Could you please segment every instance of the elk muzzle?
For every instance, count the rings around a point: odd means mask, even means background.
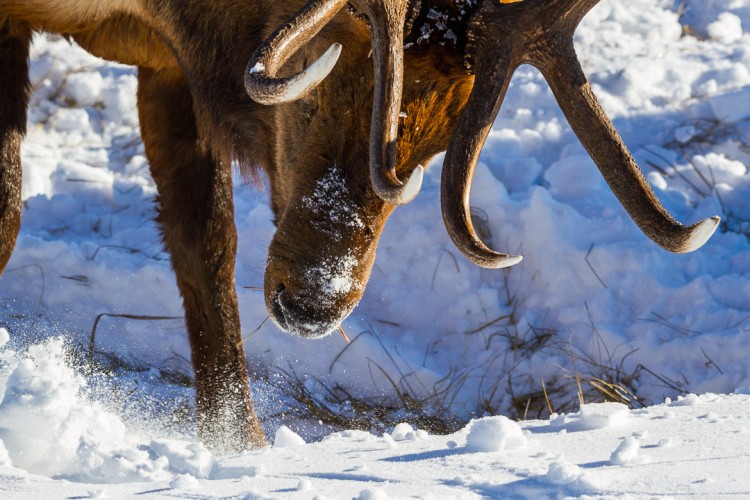
[[[275,255],[272,247],[267,266],[265,281],[265,295],[267,308],[272,319],[281,329],[291,334],[307,338],[319,338],[327,335],[334,331],[356,306],[364,290],[367,279],[362,277],[362,263],[351,253],[340,255],[325,253],[319,259],[309,260],[302,264],[289,265],[289,261]],[[369,274],[369,267],[365,261],[365,274]]]
[[[272,319],[285,332],[308,338],[318,338],[333,332],[356,306],[364,291],[374,261],[377,239],[387,215],[385,205],[368,187],[363,194],[348,185],[342,169],[334,166],[315,182],[311,190],[290,204],[279,221],[277,231],[270,245],[264,284],[266,305]]]

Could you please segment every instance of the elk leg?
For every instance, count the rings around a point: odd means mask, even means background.
[[[0,28],[0,275],[11,256],[21,224],[22,200],[21,201],[22,178],[20,146],[26,127],[26,110],[29,95],[28,62],[31,33],[29,28],[6,20]]]
[[[157,219],[162,227],[164,241],[171,258],[184,304],[196,384],[196,418],[198,437],[215,452],[228,453],[265,445],[265,438],[254,411],[247,378],[247,368],[241,340],[238,307],[235,289],[234,270],[237,240],[233,217],[231,165],[222,163],[199,140],[190,91],[180,70],[155,70],[141,68],[139,72],[138,106],[143,138],[152,173],[158,187],[160,211]]]

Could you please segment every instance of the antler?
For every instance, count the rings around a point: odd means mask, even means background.
[[[341,45],[335,42],[320,58],[300,73],[287,78],[276,78],[276,73],[298,50],[308,43],[346,4],[348,0],[311,0],[289,21],[274,32],[257,50],[247,66],[245,77],[245,85],[248,95],[258,103],[270,105],[293,101],[302,97],[319,84],[332,70],[340,55]]]
[[[403,49],[404,30],[409,4],[409,0],[360,0],[358,3],[367,16],[372,30],[373,61],[375,76],[374,101],[370,138],[370,175],[374,190],[381,199],[396,205],[410,202],[418,193],[422,184],[423,168],[418,165],[407,182],[401,182],[396,172],[396,144],[401,107],[403,80]]]
[[[658,201],[634,160],[593,94],[578,61],[573,44],[573,34],[580,21],[600,0],[528,0],[498,3],[494,0],[484,0],[470,21],[470,32],[476,78],[474,87],[457,125],[447,151],[443,169],[441,195],[444,219],[448,231],[457,247],[471,260],[483,267],[504,267],[520,262],[520,257],[497,253],[485,246],[476,235],[469,214],[469,202],[472,177],[479,154],[506,93],[513,72],[520,64],[531,64],[538,68],[548,82],[566,118],[612,190],[636,224],[649,238],[670,252],[681,253],[693,251],[705,243],[718,226],[719,217],[712,217],[687,228],[676,221]],[[460,186],[460,197],[453,191],[454,186]]]
[[[403,76],[403,33],[410,0],[360,0],[353,2],[367,15],[372,31],[372,42],[375,79],[374,98],[370,138],[370,172],[373,189],[383,200],[393,204],[407,203],[418,194],[422,181],[423,169],[420,165],[414,170],[407,182],[402,182],[396,173],[396,143],[400,113]],[[262,44],[248,64],[245,79],[246,90],[252,99],[262,104],[271,105],[299,99],[322,81],[332,70],[340,54],[341,44],[333,44],[321,58],[300,73],[287,78],[276,78],[276,74],[286,61],[308,42],[347,4],[347,0],[311,0],[289,21]]]

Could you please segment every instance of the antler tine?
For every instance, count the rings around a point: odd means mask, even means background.
[[[373,189],[380,198],[389,203],[396,205],[404,204],[412,200],[420,190],[424,170],[420,165],[415,169],[407,182],[402,182],[396,172],[397,153],[396,149],[403,84],[403,46],[404,30],[409,4],[409,0],[363,0],[361,4],[369,20],[372,32],[373,63],[375,76],[374,95],[370,139],[370,173]]]
[[[286,23],[278,29],[259,47],[247,66],[245,77],[245,85],[248,95],[258,103],[270,105],[293,101],[303,96],[322,81],[331,72],[337,61],[341,51],[341,44],[334,43],[322,56],[302,72],[287,78],[276,78],[277,72],[298,50],[312,39],[346,4],[348,0],[311,0]]]
[[[674,253],[685,253],[698,249],[712,236],[720,221],[719,217],[709,218],[688,227],[675,220],[658,200],[629,151],[601,107],[585,77],[575,54],[572,42],[563,44],[555,54],[550,54],[543,63],[538,65],[549,84],[570,125],[593,160],[613,192],[636,224],[653,241],[663,248]]]
[[[445,156],[441,178],[441,204],[444,221],[449,234],[459,250],[468,258],[478,265],[487,268],[499,268],[512,266],[522,260],[521,256],[498,253],[490,249],[477,237],[470,215],[470,194],[473,175],[483,145],[504,98],[512,75],[517,65],[512,52],[503,52],[498,55],[497,61],[491,63],[489,58],[480,58],[477,73],[487,77],[476,80],[468,101],[460,117]]]

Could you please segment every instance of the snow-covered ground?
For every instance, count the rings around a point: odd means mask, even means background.
[[[153,219],[155,188],[139,141],[133,68],[101,62],[59,39],[39,38],[33,48],[32,75],[34,86],[28,136],[23,146],[25,218],[16,250],[0,284],[0,496],[124,496],[147,492],[154,496],[327,497],[473,497],[611,495],[656,496],[750,494],[748,424],[750,400],[747,395],[677,397],[689,393],[739,394],[750,389],[750,176],[750,34],[750,0],[602,0],[578,29],[577,50],[596,92],[666,207],[685,223],[720,214],[723,226],[702,250],[686,255],[669,255],[646,239],[625,214],[570,130],[541,76],[529,67],[519,69],[483,153],[472,192],[476,215],[495,248],[525,255],[524,262],[507,271],[480,270],[461,257],[447,238],[439,211],[440,157],[430,166],[419,198],[394,212],[381,239],[376,265],[363,300],[344,324],[352,345],[335,336],[312,342],[283,334],[268,321],[260,291],[267,247],[273,232],[266,194],[238,181],[235,194],[240,247],[237,276],[243,325],[258,411],[276,447],[217,460],[192,439],[189,414],[193,394],[180,382],[191,369],[179,295]],[[392,429],[336,433],[321,442],[301,445],[284,424],[311,441],[332,432],[289,408],[290,397],[277,389],[290,383],[345,418],[356,414],[344,394],[361,399],[395,398],[394,383],[403,402],[419,402],[434,415],[454,414],[459,424],[491,414],[544,419],[516,424],[497,418],[445,437]],[[635,407],[675,401],[626,413],[621,407],[588,405],[578,415],[578,383],[585,402],[598,401],[606,392]],[[93,326],[97,362],[108,364],[115,376],[89,375],[86,357]],[[494,445],[504,441],[514,449],[481,452],[474,443]],[[549,407],[569,415],[548,420]]]
[[[285,426],[278,429],[272,446],[230,457],[214,458],[200,443],[152,435],[126,427],[116,415],[79,396],[81,380],[64,361],[64,345],[59,339],[36,345],[20,355],[5,348],[0,355],[6,369],[0,379],[0,396],[5,396],[0,411],[0,495],[4,498],[237,498],[364,499],[411,498],[559,498],[565,496],[697,497],[750,496],[747,472],[750,461],[750,394],[688,396],[643,409],[631,410],[619,403],[585,404],[579,412],[517,423],[503,416],[481,417],[452,435],[435,436],[404,423],[381,435],[351,430],[333,433],[311,444]]]

